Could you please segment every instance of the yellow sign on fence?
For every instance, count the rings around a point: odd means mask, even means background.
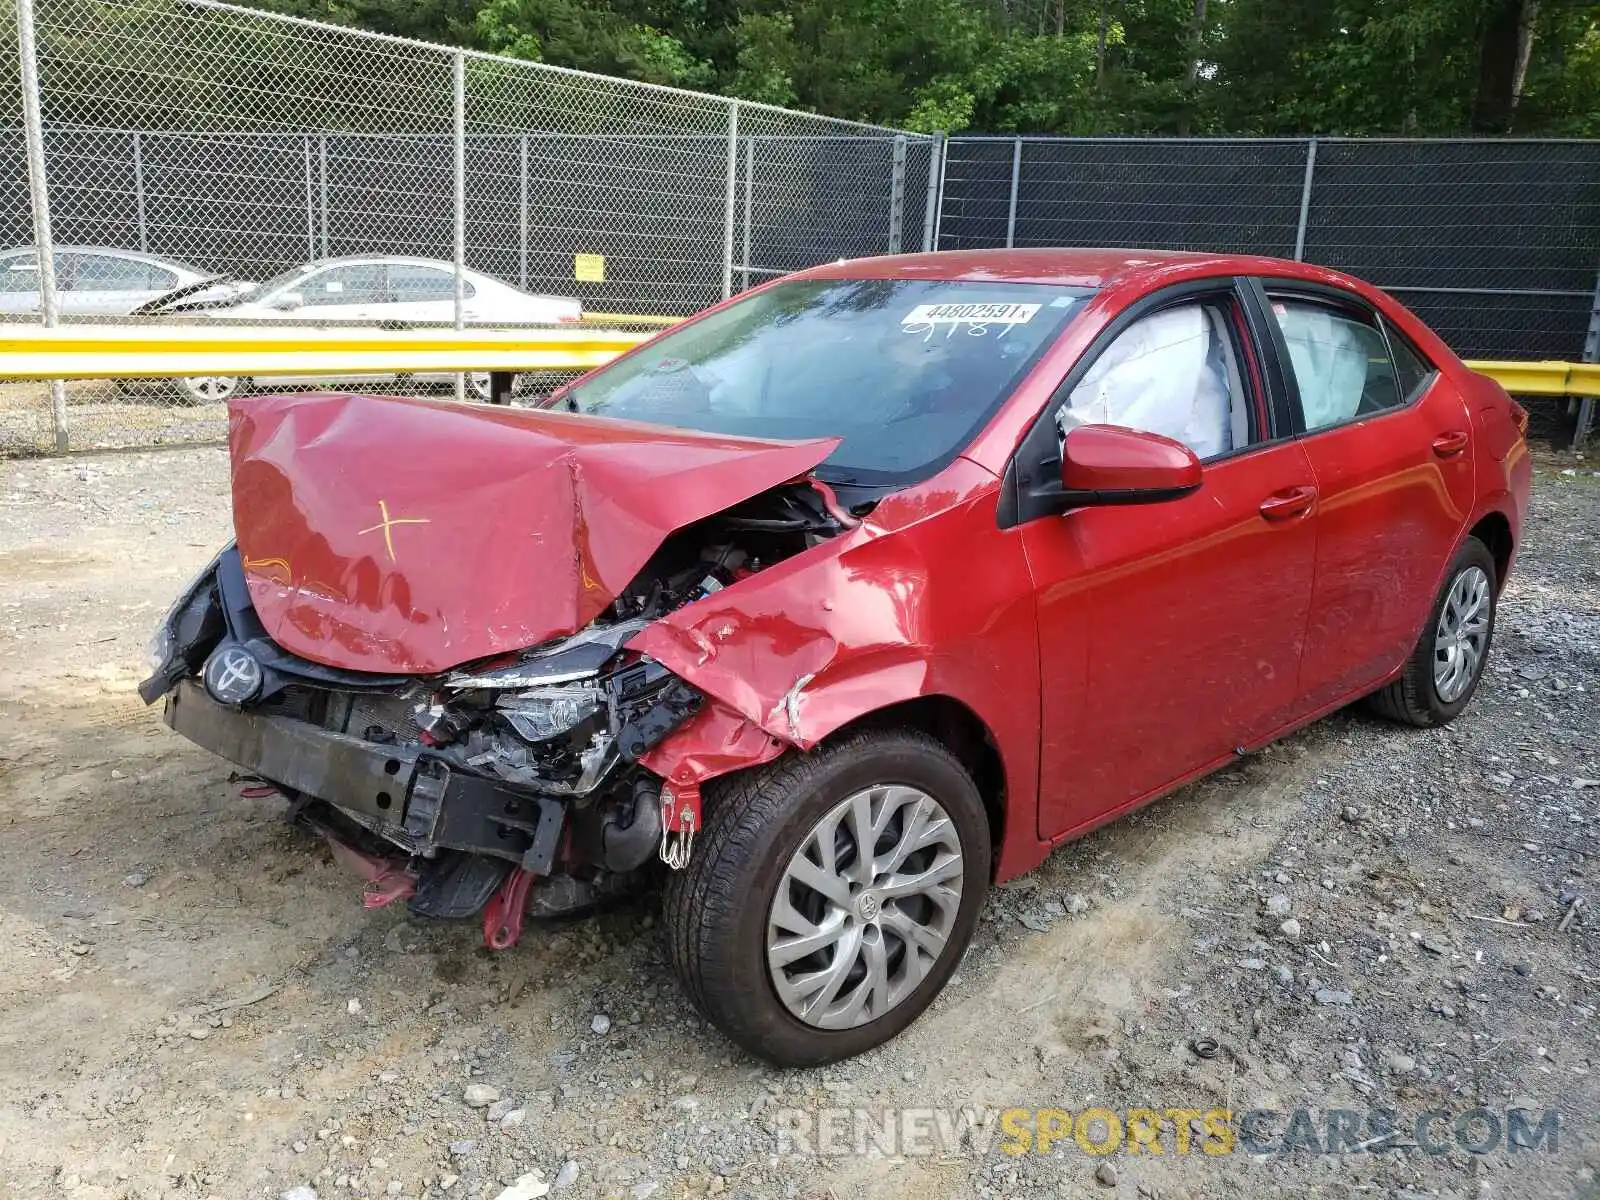
[[[605,283],[605,259],[603,255],[578,253],[574,255],[574,279],[580,282]]]

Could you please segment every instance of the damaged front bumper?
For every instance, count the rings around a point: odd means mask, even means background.
[[[230,547],[184,592],[165,619],[152,648],[152,674],[139,689],[149,703],[165,697],[164,719],[173,730],[276,788],[290,800],[293,813],[321,834],[374,845],[414,881],[411,909],[424,916],[462,917],[480,910],[501,891],[543,880],[552,896],[597,897],[622,884],[663,848],[661,781],[639,761],[700,709],[701,694],[654,662],[620,649],[638,622],[593,627],[556,645],[528,652],[512,664],[429,677],[379,676],[327,667],[288,653],[269,637],[251,603],[238,553]]]
[[[388,841],[414,855],[448,849],[505,859],[534,874],[552,875],[566,814],[566,801],[506,783],[457,770],[419,744],[378,744],[296,719],[237,709],[213,700],[198,680],[185,679],[167,696],[164,719],[171,728],[202,747],[288,791],[333,805]]]

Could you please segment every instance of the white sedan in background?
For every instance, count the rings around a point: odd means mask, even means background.
[[[125,316],[180,289],[190,301],[212,304],[224,302],[253,285],[150,254],[105,247],[56,246],[54,256],[58,309],[64,316]],[[0,251],[0,315],[34,315],[41,311],[39,273],[36,250],[31,245]]]
[[[455,270],[451,263],[425,258],[385,255],[323,259],[296,267],[222,304],[207,296],[177,297],[144,306],[140,315],[168,315],[247,322],[290,321],[320,324],[362,324],[396,329],[416,325],[449,325],[455,320]],[[573,298],[530,294],[480,271],[463,270],[463,315],[467,324],[571,326],[582,320],[582,302]],[[177,380],[185,397],[194,403],[220,402],[249,391],[252,382],[245,377],[209,376]],[[399,375],[364,375],[337,378],[276,376],[262,382],[270,386],[333,383],[398,382]],[[490,397],[487,373],[468,376],[472,392],[480,398]],[[411,375],[410,381],[429,384],[450,382],[452,375]]]

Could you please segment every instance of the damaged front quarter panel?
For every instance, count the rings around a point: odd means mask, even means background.
[[[994,537],[994,477],[976,464],[959,458],[931,481],[885,498],[861,525],[660,618],[629,640],[627,648],[646,654],[711,698],[704,709],[640,761],[675,787],[687,788],[731,771],[770,761],[791,748],[807,750],[851,721],[903,702],[931,696],[948,697],[970,710],[990,733],[1003,762],[1010,802],[1030,803],[1037,784],[1038,652],[1027,567],[1018,545]]]

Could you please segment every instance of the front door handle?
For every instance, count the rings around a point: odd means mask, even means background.
[[[1275,493],[1261,502],[1259,509],[1262,517],[1269,521],[1279,521],[1302,515],[1310,510],[1317,496],[1317,489],[1310,485],[1302,485]]]
[[[1440,457],[1449,457],[1460,453],[1468,446],[1469,436],[1466,431],[1453,431],[1441,435],[1434,439],[1432,446],[1434,453]]]

